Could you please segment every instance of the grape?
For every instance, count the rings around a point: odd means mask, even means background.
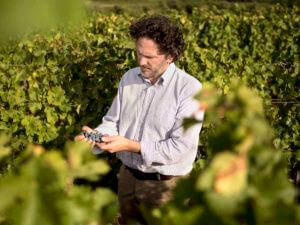
[[[103,142],[101,138],[104,136],[102,134],[97,132],[98,133],[93,133],[84,131],[83,130],[80,134],[84,136],[86,138],[92,141],[100,143]]]

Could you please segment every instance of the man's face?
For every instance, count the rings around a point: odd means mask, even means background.
[[[156,82],[156,81],[165,71],[167,69],[169,65],[172,61],[172,57],[171,56],[167,56],[159,51],[158,45],[152,40],[148,38],[142,37],[136,41],[136,43],[137,61],[140,67],[143,76],[151,81],[152,84]]]

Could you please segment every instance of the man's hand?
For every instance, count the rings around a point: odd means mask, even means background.
[[[76,136],[75,136],[74,140],[77,141],[84,141],[90,144],[92,148],[93,146],[94,148],[95,142],[92,141],[87,138],[84,137],[84,135],[80,134]],[[97,133],[96,131],[87,126],[83,126],[82,128],[82,132],[83,131],[91,133]]]
[[[124,151],[129,151],[139,153],[141,149],[140,144],[139,142],[128,139],[122,136],[106,136],[101,138],[104,143],[95,143],[96,146],[105,151],[112,153]]]

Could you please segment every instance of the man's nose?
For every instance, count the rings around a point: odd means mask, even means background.
[[[141,65],[142,66],[147,64],[147,59],[146,58],[141,56],[140,58],[139,56],[139,65]]]

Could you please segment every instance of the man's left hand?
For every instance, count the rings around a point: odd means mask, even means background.
[[[124,151],[129,151],[139,153],[140,151],[140,144],[139,142],[128,139],[122,136],[104,136],[106,137],[102,137],[102,139],[103,143],[97,143],[94,145],[105,151],[112,153]]]

